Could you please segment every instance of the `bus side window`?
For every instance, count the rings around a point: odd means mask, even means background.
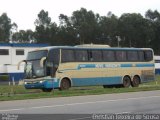
[[[46,74],[47,76],[50,75],[53,77],[55,76],[55,73],[58,67],[59,63],[60,54],[60,50],[58,49],[52,49],[51,51],[50,49],[47,60]]]
[[[144,57],[144,51],[138,51],[139,58],[140,59],[138,60],[143,62],[145,60]]]
[[[127,51],[128,62],[129,61],[135,62],[138,61],[138,52],[136,51]]]
[[[146,51],[144,51],[144,53],[145,61],[149,61],[153,60],[153,56],[152,51],[148,50]]]
[[[91,50],[90,55],[90,61],[97,62],[101,62],[102,60],[102,51],[100,50]]]
[[[114,51],[105,50],[104,52],[103,50],[103,61],[108,62],[114,62],[115,60],[115,55]]]
[[[127,60],[127,58],[126,51],[116,51],[116,60],[119,61],[123,62]]]
[[[48,56],[48,60],[47,61],[51,64],[58,65],[59,63],[60,52],[59,49],[52,49],[51,51],[50,49]]]
[[[87,50],[75,50],[75,56],[76,62],[79,62],[88,61],[88,54]]]
[[[62,54],[61,61],[64,62],[74,62],[75,61],[74,50],[68,49],[62,49]]]

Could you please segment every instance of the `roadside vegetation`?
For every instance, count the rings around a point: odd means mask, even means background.
[[[57,97],[75,96],[90,95],[106,94],[119,93],[130,92],[147,91],[156,90],[160,90],[160,76],[156,76],[156,81],[151,82],[142,84],[138,87],[131,88],[133,87],[127,88],[103,88],[103,86],[95,86],[77,87],[73,87],[68,90],[64,91],[54,90],[53,91],[49,93],[43,92],[41,90],[35,89],[31,90],[27,90],[21,85],[10,86],[6,85],[0,85],[0,101],[15,100],[32,99],[44,98]]]

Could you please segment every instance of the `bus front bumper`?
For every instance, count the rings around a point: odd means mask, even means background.
[[[24,85],[26,89],[37,89],[50,88],[54,89],[59,88],[59,83],[57,79],[53,78],[51,79],[42,81],[38,81],[34,82],[35,81],[29,82],[25,82],[25,85]]]

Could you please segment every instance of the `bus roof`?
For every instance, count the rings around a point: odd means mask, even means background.
[[[77,45],[73,47],[77,47],[90,48],[106,48],[111,47],[109,45],[105,45],[97,44],[84,44],[80,45]]]
[[[65,49],[90,49],[99,50],[103,49],[110,50],[153,50],[150,48],[131,48],[123,47],[125,48],[111,47],[103,47],[105,46],[101,47],[95,47],[81,46],[49,46],[47,47],[43,47],[35,49],[34,51],[43,50],[48,50],[55,49],[59,49],[57,48],[62,49],[62,48]]]

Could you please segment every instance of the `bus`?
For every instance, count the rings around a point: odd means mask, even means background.
[[[155,62],[155,73],[156,75],[160,75],[160,56],[154,56]]]
[[[49,45],[47,44],[43,44],[27,43],[0,43],[0,74],[0,84],[8,83],[12,81],[15,81],[13,82],[17,83],[21,80],[24,79],[24,64],[21,64],[21,69],[19,70],[17,70],[17,65],[20,60],[26,59],[27,54],[29,51],[33,51],[33,50],[41,47],[45,47]]]
[[[152,48],[118,48],[110,47],[103,45],[79,45],[77,46],[58,46],[44,47],[34,51],[29,52],[26,60],[21,61],[18,66],[23,62],[25,62],[25,77],[24,81],[25,85],[24,85],[26,89],[41,89],[45,92],[49,92],[55,89],[65,90],[71,87],[76,86],[91,86],[100,85],[105,88],[112,85],[112,86],[121,85],[124,87],[138,87],[142,83],[146,82],[153,81],[155,77],[154,58],[153,59],[154,54]]]

